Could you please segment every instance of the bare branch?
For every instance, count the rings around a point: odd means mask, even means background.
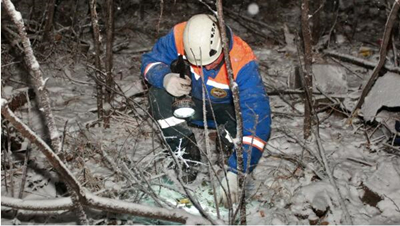
[[[239,88],[236,82],[235,83],[229,52],[229,46],[224,19],[222,0],[217,0],[216,4],[218,20],[219,24],[219,28],[221,32],[221,36],[223,45],[223,49],[224,57],[229,80],[229,87],[232,92],[233,101],[234,105],[236,120],[236,129],[237,131],[236,138],[237,166],[238,181],[239,185],[239,189],[238,193],[243,195],[239,199],[239,208],[241,209],[241,213],[240,218],[241,224],[246,224],[246,211],[245,196],[245,192],[241,192],[244,188],[241,186],[244,184],[245,176],[242,172],[243,172],[243,151],[242,147],[243,127],[243,122],[241,109],[240,105],[239,94]],[[231,202],[229,198],[228,197],[228,202]]]
[[[35,88],[40,100],[40,104],[46,119],[46,125],[49,130],[51,138],[51,142],[54,149],[58,153],[60,146],[60,135],[55,125],[55,121],[52,113],[50,105],[48,92],[45,86],[45,82],[43,78],[42,74],[40,70],[40,66],[33,53],[31,46],[31,44],[26,32],[21,13],[17,11],[14,6],[10,0],[3,0],[2,2],[5,10],[12,20],[17,27],[19,35],[20,35],[25,55],[25,61],[30,70],[32,75]]]

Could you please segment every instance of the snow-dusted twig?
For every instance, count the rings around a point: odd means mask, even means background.
[[[290,108],[298,114],[301,115],[302,115],[304,114],[297,109],[296,108],[293,103],[291,103],[287,100],[286,99],[282,94],[278,94],[282,101],[286,103]]]
[[[30,148],[27,148],[24,159],[24,162],[22,172],[23,173],[22,176],[21,181],[20,188],[18,196],[18,198],[22,198],[23,197],[23,193],[25,188],[25,185],[27,177],[28,167],[27,165],[29,160],[30,154]]]
[[[314,152],[310,147],[308,147],[305,140],[302,140],[293,134],[292,134],[284,128],[278,128],[278,132],[279,131],[283,132],[286,136],[297,141],[298,144],[308,152],[311,156],[315,157],[320,164],[322,167],[323,165],[323,163],[321,158],[315,153]]]
[[[316,139],[317,146],[323,162],[325,170],[328,176],[330,182],[334,189],[339,200],[340,205],[342,209],[344,212],[344,224],[353,224],[352,218],[351,217],[344,200],[341,194],[338,186],[333,176],[332,170],[331,170],[325,153],[325,149],[323,147],[319,133],[319,125],[317,125],[316,129],[313,129],[313,133]]]
[[[338,19],[339,15],[339,11],[340,7],[337,7],[337,9],[335,13],[335,19],[332,26],[331,25],[331,29],[329,30],[328,39],[327,46],[329,49],[332,33],[334,32]]]
[[[348,160],[359,163],[364,165],[369,166],[371,167],[375,165],[375,164],[367,162],[363,160],[351,157],[347,157]]]
[[[222,0],[217,0],[216,3],[218,23],[221,34],[223,49],[224,58],[228,75],[229,83],[229,87],[231,91],[234,105],[236,120],[236,139],[236,146],[237,161],[238,183],[238,194],[242,194],[242,190],[245,189],[241,187],[245,178],[243,174],[243,146],[242,142],[243,132],[243,121],[241,109],[240,105],[239,92],[239,87],[235,81],[231,62],[230,60],[228,39],[224,19]],[[246,224],[246,209],[245,200],[242,198],[242,202],[238,205],[241,210],[240,218],[241,224]],[[235,219],[231,219],[232,221]]]
[[[207,118],[206,113],[207,115],[206,105],[206,101],[210,99],[206,90],[205,79],[203,75],[203,69],[201,66],[202,91],[202,101],[203,107],[202,105],[203,111],[203,115],[204,131],[206,148],[206,152],[207,158],[211,158],[211,153],[210,142],[208,126]],[[213,196],[215,204],[217,214],[217,218],[220,219],[219,201],[217,197],[217,194],[214,181],[214,175],[218,181],[218,177],[213,169],[213,168],[212,164],[208,164],[209,177],[211,184],[213,192]],[[214,112],[211,108],[213,115],[214,117]],[[206,97],[206,93],[208,97],[207,99]],[[229,193],[229,189],[228,187],[228,191]],[[210,106],[212,106],[211,103]]]
[[[72,78],[70,74],[70,73],[65,70],[62,70],[64,74],[71,82],[83,85],[91,85],[89,86],[95,85],[89,82],[83,81],[76,79]]]
[[[357,73],[351,69],[347,66],[343,64],[343,63],[336,59],[332,57],[331,59],[336,63],[340,65],[342,67],[346,69],[348,70],[346,71],[348,71],[356,76],[360,79],[363,79],[363,75],[362,77],[359,73]]]
[[[343,114],[348,116],[348,113],[347,112],[349,111],[346,107],[342,101],[333,99],[333,97],[332,97],[326,93],[321,90],[317,85],[316,87],[318,91],[319,91],[336,106],[338,106]],[[334,109],[336,108],[332,106],[331,106],[330,107]]]
[[[124,174],[131,176],[128,178],[132,178],[141,188],[143,192],[151,196],[156,203],[161,207],[165,207],[160,201],[164,202],[166,204],[170,207],[172,207],[166,200],[160,197],[158,197],[156,193],[151,186],[152,186],[149,181],[145,178],[142,172],[138,167],[134,166],[134,170],[133,172],[137,175],[133,175],[132,172],[132,170],[128,168],[128,167],[124,162],[123,165],[127,171],[128,172]],[[144,181],[146,183],[147,187],[147,188],[140,183]]]
[[[322,180],[326,178],[326,176],[322,174],[308,164],[301,159],[303,158],[297,157],[299,158],[293,157],[287,154],[272,146],[273,145],[268,145],[266,148],[267,153],[267,157],[269,156],[277,158],[283,159],[296,163],[301,166],[301,167],[310,169],[313,172]],[[269,146],[270,146],[279,151],[280,152],[279,154],[272,152],[274,151],[269,150]]]
[[[382,142],[383,145],[397,151],[399,151],[399,153],[396,155],[400,155],[400,149],[400,148],[394,146],[389,144],[383,143]]]
[[[391,40],[392,42],[393,57],[394,65],[395,67],[399,67],[398,56],[397,58],[398,52],[398,51],[396,47],[395,36],[393,33]]]
[[[370,78],[368,82],[364,88],[359,100],[358,101],[350,116],[350,120],[354,117],[355,117],[358,110],[362,105],[364,102],[365,97],[367,96],[369,92],[379,75],[379,73],[381,69],[384,65],[386,60],[387,49],[391,36],[391,32],[395,21],[398,16],[398,12],[400,7],[400,0],[396,0],[393,4],[392,8],[387,20],[383,36],[383,40],[380,48],[379,55],[379,61],[375,68],[374,69]]]

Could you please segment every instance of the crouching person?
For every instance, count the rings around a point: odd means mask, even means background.
[[[230,137],[236,137],[236,122],[232,94],[229,88],[229,80],[222,47],[221,37],[216,18],[210,15],[200,14],[192,17],[186,22],[179,23],[165,36],[159,39],[151,51],[143,55],[141,71],[146,81],[152,85],[149,91],[149,98],[152,114],[160,126],[168,144],[173,151],[184,151],[183,157],[191,160],[186,166],[187,170],[201,159],[193,133],[187,124],[203,125],[203,89],[205,89],[206,105],[206,116],[210,126],[224,125]],[[227,27],[227,34],[229,41],[230,57],[235,81],[238,85],[241,111],[243,120],[243,148],[244,172],[251,173],[260,159],[270,133],[270,127],[271,121],[269,100],[259,73],[255,55],[247,44]],[[227,159],[228,172],[222,181],[219,196],[222,203],[226,206],[228,202],[227,192],[234,203],[238,201],[237,168],[237,157],[235,151]],[[174,116],[172,109],[175,100],[190,94],[195,114],[185,119]],[[184,74],[177,72],[175,65],[178,58],[186,61]],[[194,180],[196,172],[189,180]],[[246,164],[249,157],[250,165]]]

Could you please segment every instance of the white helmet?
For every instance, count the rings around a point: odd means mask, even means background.
[[[219,31],[216,18],[214,16],[205,14],[200,14],[194,16],[190,18],[186,25],[183,36],[183,40],[184,44],[185,54],[187,58],[190,63],[198,66],[201,65],[207,65],[213,62],[218,58],[222,51],[222,45],[220,31]]]

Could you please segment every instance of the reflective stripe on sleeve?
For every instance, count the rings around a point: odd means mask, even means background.
[[[144,76],[147,81],[147,76],[146,75],[149,70],[154,66],[158,64],[160,64],[163,62],[154,62],[156,63],[151,63],[147,65],[144,72]]]
[[[161,119],[157,121],[158,123],[161,127],[163,129],[167,128],[172,127],[181,123],[185,122],[185,120],[183,119],[179,119],[173,116],[172,117],[165,119]]]
[[[251,146],[255,147],[261,151],[263,151],[264,147],[266,143],[266,142],[256,137],[250,136],[244,136],[243,139],[243,144],[251,145]]]

